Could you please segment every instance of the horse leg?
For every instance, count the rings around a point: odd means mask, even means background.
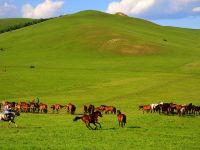
[[[89,129],[94,130],[90,125],[90,123],[89,123],[86,125]]]
[[[19,126],[15,123],[14,123],[16,127],[17,129],[18,127]]]
[[[8,126],[10,129],[11,126],[10,125],[11,121],[8,122]]]
[[[100,126],[98,127],[102,128],[100,123],[99,122],[95,122]]]
[[[123,120],[121,123],[121,127],[123,128]]]
[[[96,131],[97,127],[96,123],[92,123],[95,125],[95,129]]]
[[[87,123],[86,126],[90,131],[91,129],[91,127],[90,129]]]
[[[10,121],[15,124],[16,128],[17,127],[19,126],[14,122],[16,121],[12,120]]]

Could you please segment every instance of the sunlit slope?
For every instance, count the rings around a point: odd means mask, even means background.
[[[93,98],[96,96],[102,98],[120,97],[127,97],[133,91],[151,90],[152,86],[157,88],[163,92],[159,87],[180,79],[184,81],[186,77],[182,77],[171,75],[165,75],[165,73],[196,74],[200,73],[200,63],[199,59],[200,53],[200,30],[184,29],[160,26],[144,20],[124,16],[112,15],[95,11],[84,11],[78,13],[57,18],[38,24],[0,35],[0,47],[5,50],[0,52],[0,68],[1,66],[0,78],[2,85],[1,98],[27,97],[34,96],[67,95],[73,95],[86,97],[90,96]],[[180,91],[180,95],[193,84],[184,83],[185,89]],[[172,88],[166,95],[170,95],[172,91],[177,90]],[[154,75],[157,73],[164,73],[164,75]],[[103,91],[105,86],[110,88]],[[31,69],[30,66],[35,66],[35,69]],[[149,88],[145,85],[149,82]],[[98,88],[103,89],[98,92]],[[89,95],[88,91],[93,93]],[[174,97],[177,94],[173,93]],[[195,83],[199,82],[193,81]]]
[[[7,19],[0,19],[0,30],[7,28],[9,26],[18,25],[19,24],[28,22],[32,20],[33,19],[19,18],[9,18]]]
[[[180,29],[176,28],[162,27],[143,20],[106,14],[100,12],[90,11],[86,11],[71,15],[65,16],[51,20],[41,24],[36,25],[13,32],[4,34],[0,36],[0,46],[8,50],[3,54],[3,60],[12,59],[21,57],[19,65],[24,61],[27,64],[33,64],[35,59],[41,59],[35,63],[43,64],[43,61],[49,62],[50,57],[54,62],[61,61],[66,61],[66,57],[73,58],[70,56],[80,56],[83,58],[89,55],[100,57],[91,52],[104,54],[107,53],[116,55],[133,56],[160,56],[164,57],[168,56],[173,57],[186,57],[186,60],[190,55],[195,56],[199,55],[199,50],[200,31],[198,30]],[[11,66],[13,61],[16,66],[18,62],[10,60],[10,64]],[[75,60],[77,57],[73,57]]]

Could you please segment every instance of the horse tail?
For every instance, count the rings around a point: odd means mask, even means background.
[[[114,107],[113,110],[114,114],[116,114],[116,107]]]
[[[127,122],[126,115],[124,115],[124,124],[128,123]]]
[[[81,117],[76,117],[72,120],[75,121],[76,121],[83,118]]]

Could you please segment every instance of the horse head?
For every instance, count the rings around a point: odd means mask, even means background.
[[[20,116],[20,112],[18,111],[14,111],[14,115],[16,116]]]
[[[117,110],[117,115],[121,114],[121,111],[119,110]]]

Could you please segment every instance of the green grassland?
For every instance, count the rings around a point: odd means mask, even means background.
[[[38,97],[49,106],[55,103],[66,104],[70,102],[74,103],[77,107],[77,113],[82,113],[82,108],[84,104],[93,104],[97,106],[103,104],[115,106],[127,115],[127,127],[119,130],[116,115],[104,115],[99,120],[102,124],[102,130],[94,131],[88,130],[81,121],[77,122],[72,121],[75,116],[69,115],[63,111],[59,114],[54,114],[49,110],[49,114],[29,114],[23,113],[16,120],[20,128],[8,128],[5,122],[0,122],[0,149],[93,149],[123,149],[200,149],[199,141],[200,135],[200,131],[199,126],[200,120],[199,116],[187,116],[183,117],[152,114],[142,114],[137,105],[155,103],[162,101],[186,104],[191,102],[196,105],[200,105],[200,101],[199,97],[200,93],[200,30],[185,29],[170,27],[163,27],[144,20],[123,16],[111,15],[95,11],[84,11],[75,14],[63,16],[34,25],[14,31],[0,34],[0,47],[5,50],[0,52],[0,99],[3,100],[15,101],[32,99]],[[35,66],[35,68],[30,68],[30,66]]]

